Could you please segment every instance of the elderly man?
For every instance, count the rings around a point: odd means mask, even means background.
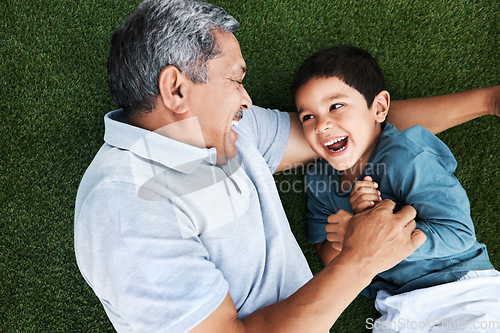
[[[247,69],[234,34],[239,24],[222,9],[194,0],[152,0],[143,2],[113,35],[108,62],[108,82],[113,99],[121,109],[106,114],[104,143],[84,176],[77,195],[75,219],[75,250],[81,272],[100,300],[115,329],[120,332],[281,332],[326,332],[346,307],[376,274],[391,267],[410,254],[425,241],[425,235],[415,228],[415,211],[408,206],[393,215],[393,203],[387,200],[370,211],[357,215],[351,219],[341,254],[318,274],[313,277],[291,231],[272,177],[273,172],[315,159],[305,142],[296,116],[255,107],[242,84]],[[392,121],[406,128],[405,116],[421,100],[399,105]],[[442,129],[476,115],[464,105],[459,112],[434,130]],[[443,97],[429,103],[459,104],[464,95]],[[479,99],[486,93],[477,91],[468,93]],[[423,119],[433,124],[430,113]]]

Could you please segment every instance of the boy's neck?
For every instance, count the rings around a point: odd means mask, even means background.
[[[351,188],[363,173],[370,159],[371,155],[377,144],[383,127],[379,123],[375,132],[371,143],[368,148],[363,154],[356,164],[349,169],[344,170],[339,172],[340,177],[340,181],[342,185],[341,188]],[[349,184],[349,186],[344,187],[344,184]]]

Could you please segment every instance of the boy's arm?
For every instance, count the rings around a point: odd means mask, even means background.
[[[328,224],[325,227],[327,241],[314,244],[317,252],[320,258],[323,262],[326,265],[336,257],[342,250],[347,228],[353,216],[353,214],[341,209],[337,213],[331,214],[327,219]]]
[[[393,185],[399,188],[391,190],[398,196],[397,200],[403,204],[408,204],[415,208],[418,214],[416,219],[417,225],[427,236],[427,242],[407,260],[412,260],[440,258],[456,254],[470,248],[476,241],[473,223],[470,214],[470,208],[467,196],[459,181],[452,173],[456,164],[446,167],[437,160],[443,156],[437,156],[430,152],[425,151],[407,161],[407,167],[400,175],[399,181],[395,176]]]
[[[325,266],[331,262],[340,252],[332,247],[330,242],[328,241],[318,243],[314,244],[316,250],[318,255],[322,261]]]
[[[388,122],[394,125],[400,130],[405,129],[419,124],[435,134],[439,132],[481,116],[492,114],[500,115],[500,85],[452,94],[431,97],[417,98],[399,101],[392,101],[388,117]],[[318,156],[309,146],[304,136],[301,123],[296,112],[290,113],[291,128],[286,150],[278,167],[275,172],[297,167],[313,161]]]

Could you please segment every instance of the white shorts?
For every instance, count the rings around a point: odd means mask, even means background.
[[[379,291],[375,303],[375,307],[383,316],[372,323],[371,327],[375,333],[380,332],[388,333],[396,332],[415,333],[430,332],[435,333],[448,332],[465,332],[500,333],[500,272],[493,270],[486,270],[482,271],[471,271],[463,277],[453,282],[391,296],[386,290]]]

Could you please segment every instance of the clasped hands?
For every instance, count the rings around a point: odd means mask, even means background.
[[[351,193],[350,202],[354,215],[344,210],[340,210],[335,214],[329,215],[326,229],[328,242],[335,249],[339,251],[347,251],[355,253],[357,257],[363,257],[371,261],[378,261],[374,265],[378,272],[389,269],[412,253],[425,242],[426,236],[421,230],[415,229],[416,225],[415,221],[416,211],[412,206],[404,206],[398,213],[393,212],[396,203],[388,199],[382,200],[377,184],[368,176],[355,184]]]
[[[357,214],[365,210],[373,207],[378,203],[382,201],[381,194],[378,190],[378,184],[372,180],[371,176],[366,176],[363,180],[356,182],[351,192],[350,204],[353,212]],[[341,209],[337,213],[333,214],[328,217],[328,224],[325,229],[327,233],[327,239],[335,250],[341,251],[342,249],[347,226],[349,222],[354,215],[353,214]]]

